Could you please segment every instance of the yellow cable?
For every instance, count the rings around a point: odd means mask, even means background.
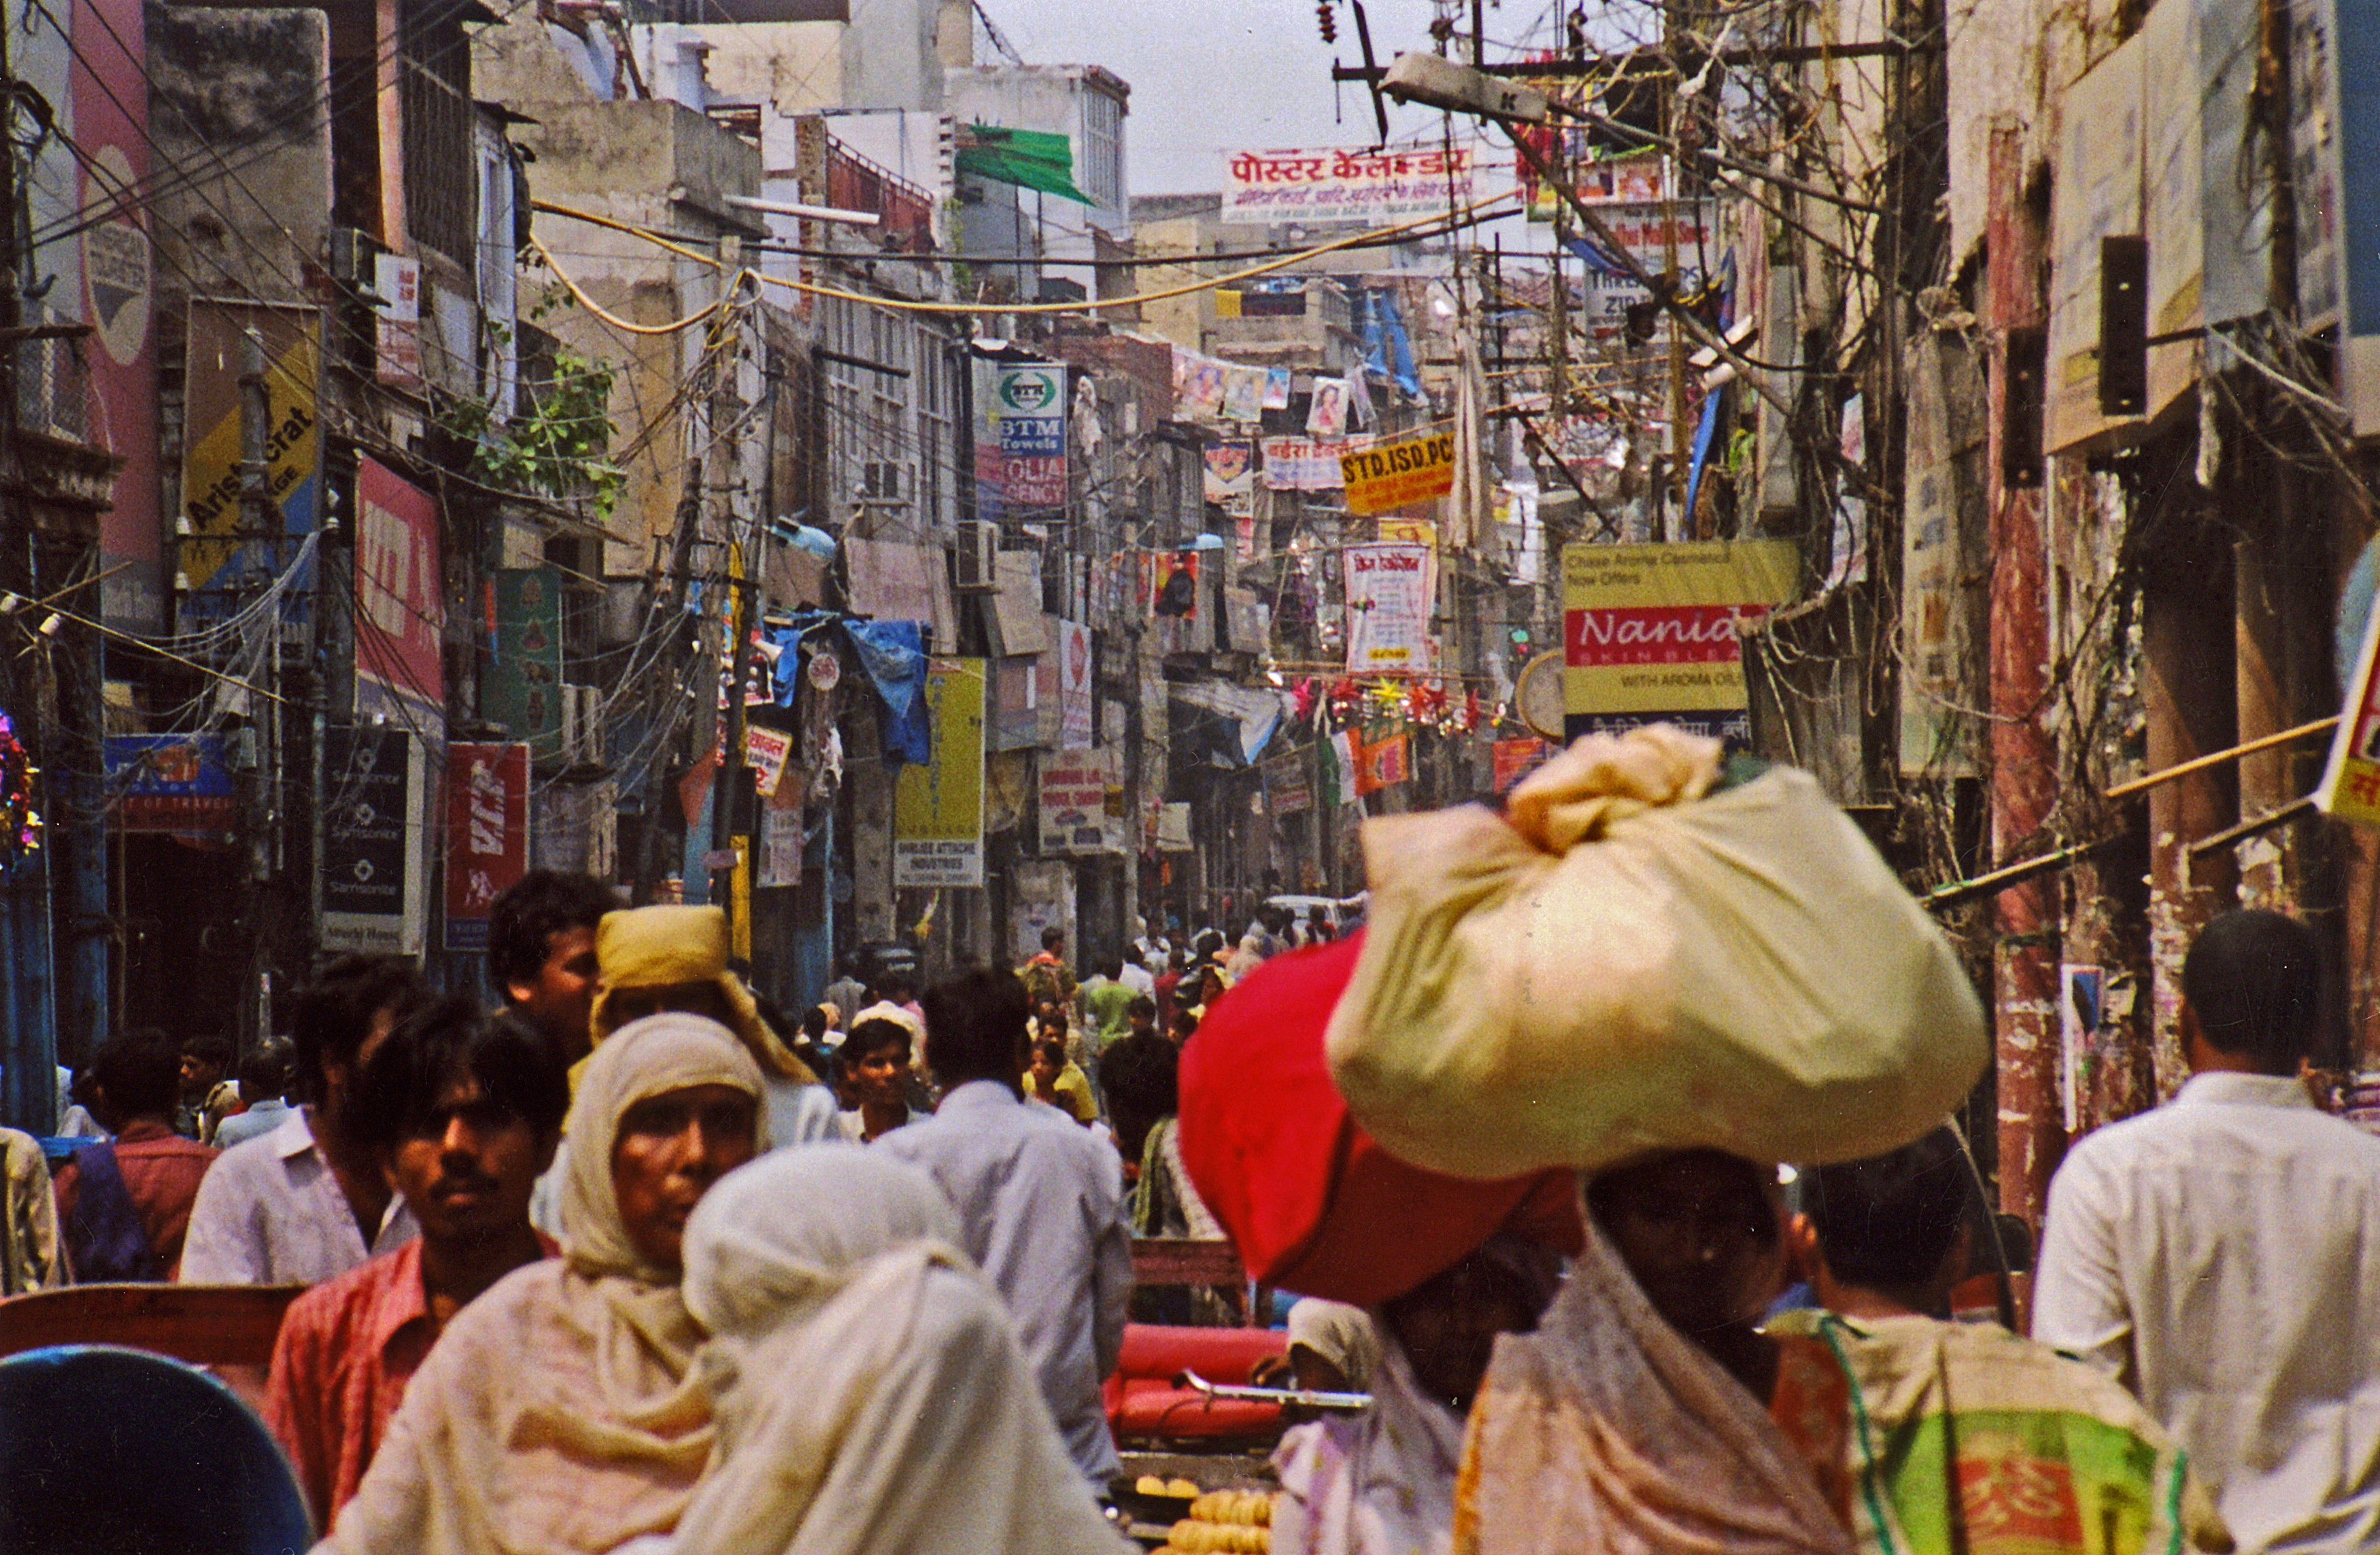
[[[992,313],[1061,313],[1127,307],[1194,294],[1276,272],[1329,253],[1442,223],[1453,215],[1466,215],[1518,196],[1517,189],[1475,201],[1453,213],[1440,213],[1402,224],[1362,231],[1220,276],[1124,297],[1061,303],[941,303],[880,297],[754,272],[755,280],[800,292],[900,311],[956,315]],[[533,200],[534,210],[613,229],[648,240],[672,253],[716,267],[722,261],[631,224],[542,200]],[[559,276],[562,273],[543,243],[532,237],[540,252]],[[588,299],[565,274],[563,281],[583,303]],[[1179,256],[1184,263],[1198,262],[1196,255]],[[940,256],[965,262],[965,255]]]
[[[581,306],[604,323],[626,333],[650,336],[674,334],[712,318],[735,294],[747,272],[739,272],[722,290],[722,299],[686,317],[665,324],[640,324],[620,317],[600,305],[565,271],[542,240],[532,234],[529,241],[548,266]],[[697,255],[711,265],[717,268],[719,261]]]

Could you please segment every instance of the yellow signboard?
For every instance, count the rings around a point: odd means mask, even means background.
[[[981,887],[984,883],[986,660],[939,661],[928,673],[923,689],[931,726],[931,758],[927,763],[902,766],[894,795],[893,882],[896,887]]]
[[[2380,682],[2374,672],[2375,654],[2380,654],[2380,604],[2374,605],[2367,621],[2357,662],[2323,774],[2314,795],[2317,808],[2334,818],[2367,827],[2380,827]]]
[[[320,481],[318,312],[314,310],[193,300],[188,322],[187,438],[179,567],[189,593],[184,613],[197,619],[214,618],[237,608],[244,593],[275,577],[298,539],[316,528]],[[255,532],[244,504],[242,382],[254,359],[261,368],[265,466],[262,492],[272,509],[269,532]]]
[[[1722,738],[1748,739],[1748,700],[1740,661],[1739,620],[1756,616],[1793,597],[1801,576],[1798,551],[1791,541],[1752,541],[1700,543],[1567,546],[1564,550],[1564,737],[1664,721]]]
[[[1445,496],[1451,488],[1454,465],[1454,435],[1451,429],[1346,451],[1340,458],[1348,513],[1357,516],[1372,516],[1411,504]]]

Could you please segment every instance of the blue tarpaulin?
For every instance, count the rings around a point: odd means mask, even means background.
[[[884,756],[897,762],[925,764],[931,758],[931,726],[923,689],[927,662],[920,625],[915,622],[846,619],[843,626],[862,668],[885,708]]]

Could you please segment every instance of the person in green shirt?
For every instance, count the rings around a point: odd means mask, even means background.
[[[1128,1008],[1135,995],[1131,988],[1121,980],[1122,957],[1111,954],[1099,963],[1093,979],[1083,986],[1081,997],[1092,1051],[1096,1052],[1129,1029]]]

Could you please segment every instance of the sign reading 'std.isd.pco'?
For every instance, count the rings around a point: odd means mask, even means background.
[[[1791,541],[1747,541],[1624,545],[1574,544],[1563,549],[1565,737],[1666,721],[1705,735],[1742,741],[1749,739],[1748,699],[1741,662],[1738,624],[1792,598],[1801,577],[1798,551]]]
[[[1448,494],[1452,483],[1454,433],[1448,430],[1350,450],[1340,456],[1348,513],[1367,516]]]

